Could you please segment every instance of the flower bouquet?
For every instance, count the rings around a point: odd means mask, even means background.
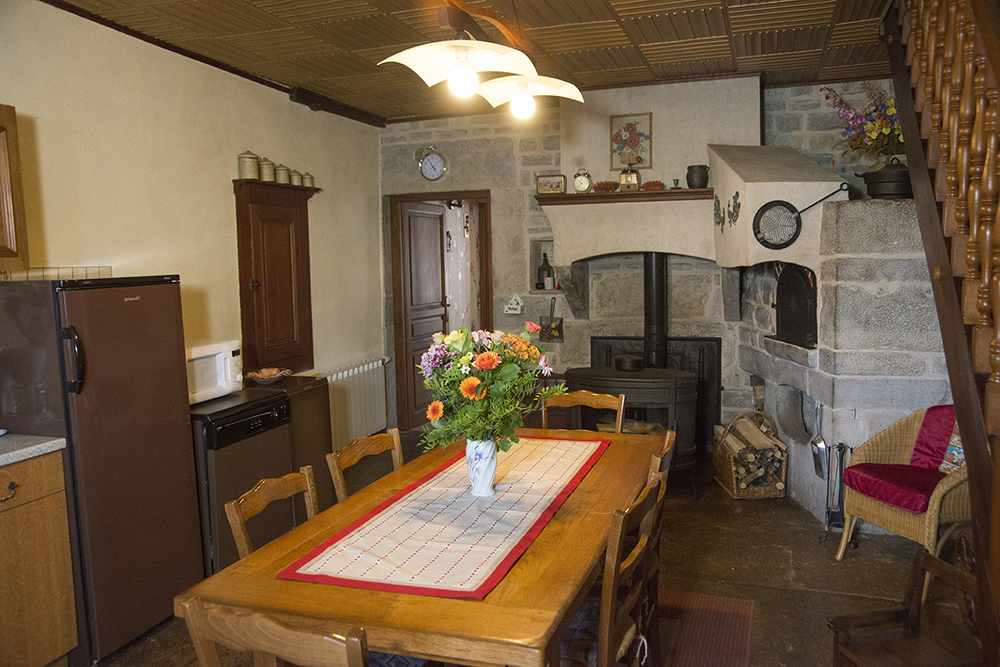
[[[523,415],[538,408],[542,397],[548,398],[566,393],[565,384],[538,388],[538,375],[551,376],[552,369],[547,362],[543,349],[530,343],[530,335],[541,330],[538,324],[526,322],[525,332],[513,334],[496,331],[469,331],[465,326],[446,335],[434,334],[434,342],[424,354],[418,367],[423,373],[425,386],[432,392],[434,399],[429,405],[426,415],[431,424],[425,426],[423,439],[426,449],[448,445],[464,437],[471,441],[492,441],[501,451],[508,451],[512,443],[518,440],[514,429],[523,425]]]
[[[868,101],[861,112],[850,106],[831,88],[824,87],[819,90],[826,91],[826,99],[831,100],[840,118],[844,120],[846,124],[835,127],[842,129],[843,140],[839,143],[845,147],[844,154],[851,150],[878,157],[887,157],[901,154],[905,152],[900,121],[894,98],[888,97],[885,91],[875,90],[869,81],[865,85]]]

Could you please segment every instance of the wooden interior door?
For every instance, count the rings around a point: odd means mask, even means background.
[[[404,363],[397,363],[397,407],[399,428],[406,430],[414,428],[426,422],[425,413],[431,398],[430,392],[423,386],[423,376],[416,366],[432,341],[433,333],[448,332],[444,261],[444,207],[430,202],[405,202],[400,205],[399,224],[393,226],[393,257],[394,275],[398,283],[396,292],[398,325],[403,329],[396,332],[396,358]]]
[[[243,365],[244,371],[270,367],[288,368],[297,372],[313,368],[313,348],[308,229],[308,199],[319,190],[315,188],[248,180],[238,180],[233,182],[236,194]]]

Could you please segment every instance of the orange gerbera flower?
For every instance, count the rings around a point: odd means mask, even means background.
[[[477,393],[477,389],[481,384],[481,380],[471,375],[463,380],[460,385],[460,392],[465,396],[471,400],[479,400],[484,396]]]
[[[426,418],[430,421],[435,421],[441,418],[443,414],[443,402],[436,400],[429,404],[426,413]]]
[[[500,363],[501,359],[499,355],[492,351],[487,351],[478,355],[474,362],[475,369],[486,370],[494,369]]]

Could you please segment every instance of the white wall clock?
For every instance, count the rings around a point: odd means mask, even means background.
[[[421,175],[428,180],[438,180],[447,172],[447,163],[443,156],[432,147],[429,147],[420,159],[418,164]]]

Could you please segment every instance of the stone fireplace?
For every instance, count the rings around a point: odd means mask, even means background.
[[[682,277],[672,268],[669,289],[668,339],[717,332],[722,343],[721,423],[754,405],[753,394],[779,424],[781,438],[790,444],[788,493],[821,520],[826,511],[826,481],[816,476],[808,441],[815,431],[815,405],[824,406],[821,432],[828,443],[856,446],[912,410],[952,401],[929,280],[911,201],[843,201],[828,201],[804,214],[801,238],[786,250],[770,251],[741,245],[749,231],[734,225],[714,229],[715,254],[695,250],[705,211],[697,212],[701,202],[688,202],[679,227],[672,229],[669,201],[654,216],[654,250],[668,252],[672,265],[698,267],[700,272]],[[643,336],[641,254],[623,254],[618,246],[605,253],[598,234],[588,237],[589,215],[600,220],[602,203],[593,206],[544,207],[552,226],[557,270],[575,319],[567,321],[567,336],[577,347],[558,350],[566,367],[581,366],[582,348],[595,336]],[[831,192],[838,185],[838,178],[813,165],[820,172],[812,191],[790,200],[801,209]],[[603,312],[628,307],[636,314],[628,326],[607,330],[598,323]],[[700,324],[672,316],[685,303],[702,303],[701,313],[712,312],[713,323]],[[774,193],[756,199],[741,190],[747,218]],[[733,192],[722,178],[713,193],[731,201]],[[788,323],[804,323],[799,330],[788,333]],[[639,201],[615,206],[645,208]],[[633,251],[646,250],[632,236]],[[626,214],[617,209],[613,220]],[[632,221],[646,214],[628,215]]]

